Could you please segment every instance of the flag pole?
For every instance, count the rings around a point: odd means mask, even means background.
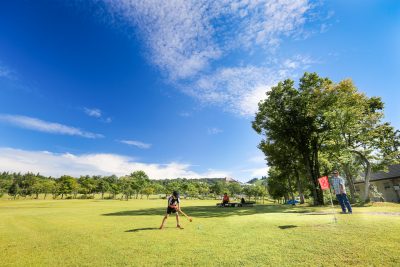
[[[331,199],[333,199],[330,187],[329,189],[330,194],[330,198],[331,204],[332,212],[334,219],[333,219],[336,224],[337,222],[337,220],[334,209],[333,200]]]
[[[330,184],[328,178],[328,176],[325,176],[318,178],[318,181],[322,191],[327,190],[329,190],[330,194],[330,199],[331,203],[332,213],[334,218],[333,219],[335,223],[337,223],[337,219],[334,211],[333,200],[332,194],[331,191]]]

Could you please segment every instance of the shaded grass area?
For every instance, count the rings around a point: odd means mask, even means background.
[[[333,223],[330,207],[299,207],[272,205],[258,205],[254,207],[236,208],[217,208],[214,201],[183,201],[183,210],[195,219],[191,224],[181,217],[185,230],[175,229],[175,216],[169,217],[165,229],[161,231],[157,229],[165,212],[165,200],[102,201],[98,200],[25,200],[13,201],[1,200],[0,205],[0,252],[1,266],[164,266],[168,265],[185,266],[333,266],[400,266],[400,258],[398,251],[400,227],[400,217],[380,214],[390,212],[400,212],[400,205],[393,204],[361,207],[355,207],[353,215],[337,215],[338,223]]]
[[[275,205],[269,204],[271,205],[258,205],[251,207],[226,207],[224,208],[212,206],[193,206],[183,207],[184,212],[194,217],[203,218],[228,217],[229,216],[245,216],[257,214],[272,213],[309,213],[315,210],[311,208],[287,206]],[[166,208],[160,207],[161,208],[155,208],[143,209],[131,210],[127,210],[110,213],[102,214],[108,216],[147,216],[157,214],[162,214],[166,212]]]

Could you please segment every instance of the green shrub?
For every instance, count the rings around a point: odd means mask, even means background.
[[[82,195],[77,198],[81,199],[92,199],[96,198],[92,195]]]

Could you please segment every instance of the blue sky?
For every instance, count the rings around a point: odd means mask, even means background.
[[[139,169],[146,171],[152,179],[183,177],[231,177],[244,181],[267,174],[267,168],[262,154],[256,147],[261,138],[250,127],[258,102],[273,85],[286,78],[296,79],[306,71],[315,71],[336,81],[351,77],[359,89],[369,96],[381,96],[386,104],[385,116],[396,128],[400,128],[400,92],[397,87],[400,75],[400,2],[395,0],[379,1],[309,1],[305,0],[255,1],[234,0],[222,1],[113,1],[109,0],[77,1],[26,1],[18,0],[0,2],[0,171],[32,171],[53,176],[64,174],[78,175],[111,174],[124,175]]]

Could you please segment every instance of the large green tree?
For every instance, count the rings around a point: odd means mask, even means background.
[[[329,126],[324,119],[324,110],[332,104],[325,93],[326,89],[330,87],[332,83],[329,79],[320,77],[314,73],[305,73],[301,79],[298,90],[294,86],[294,81],[288,79],[282,82],[280,82],[267,93],[267,98],[259,103],[258,111],[252,125],[254,130],[265,138],[263,143],[272,144],[276,142],[286,143],[290,150],[296,151],[300,158],[309,178],[312,189],[314,204],[323,204],[323,193],[319,186],[318,181],[320,173],[319,151],[324,140],[329,130]]]
[[[265,154],[269,164],[275,167],[281,172],[291,173],[300,178],[304,172],[308,180],[315,204],[323,204],[323,194],[318,183],[318,177],[329,174],[333,166],[339,166],[345,171],[353,197],[354,191],[353,172],[358,169],[357,163],[362,162],[365,168],[365,174],[366,200],[368,200],[369,180],[372,171],[380,170],[396,162],[399,156],[398,152],[399,134],[387,123],[382,122],[383,114],[383,104],[380,98],[374,97],[369,98],[364,94],[359,92],[349,79],[336,84],[326,78],[319,77],[316,73],[305,73],[301,79],[298,88],[294,88],[294,82],[289,79],[279,83],[267,93],[267,98],[259,103],[259,109],[252,125],[255,130],[264,137],[259,146]]]
[[[398,139],[395,129],[388,123],[383,121],[384,113],[383,114],[384,104],[379,97],[369,97],[358,90],[351,80],[343,80],[330,88],[329,92],[335,104],[325,114],[327,120],[330,124],[331,131],[325,147],[327,151],[331,151],[335,158],[341,165],[343,170],[346,175],[352,197],[355,192],[353,175],[359,168],[361,163],[364,169],[365,185],[365,190],[364,201],[369,201],[370,177],[372,172],[385,169],[391,164],[397,163],[399,152],[396,146]]]

